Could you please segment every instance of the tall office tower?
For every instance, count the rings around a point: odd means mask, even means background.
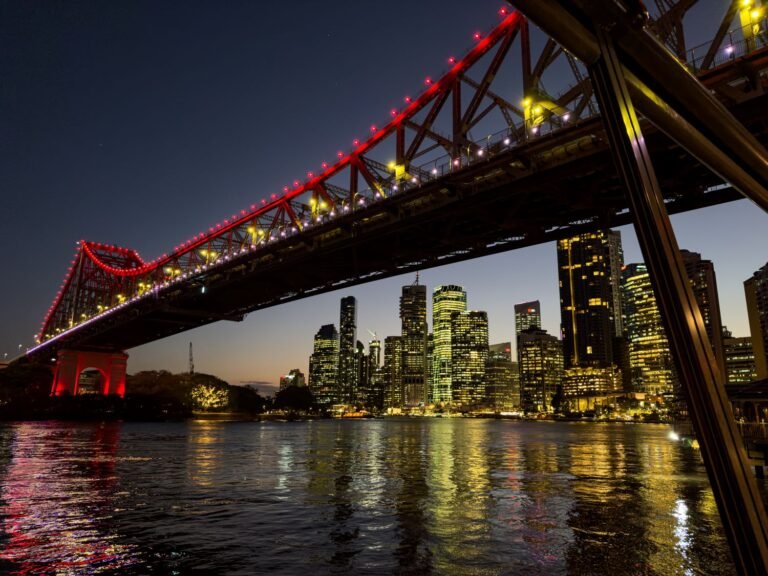
[[[519,364],[519,337],[522,331],[531,327],[541,329],[541,321],[540,302],[537,300],[514,305],[515,319],[515,340],[517,352],[517,360]]]
[[[514,370],[518,364],[511,360],[511,342],[490,345],[485,370],[486,399],[485,403],[487,407],[496,411],[511,411],[519,404],[519,386],[516,390]]]
[[[745,384],[753,381],[757,378],[754,353],[751,337],[733,337],[731,332],[725,327],[723,329],[723,340],[725,357],[726,379],[726,384]]]
[[[716,279],[713,262],[702,259],[700,254],[686,250],[680,250],[690,284],[695,297],[706,328],[706,332],[719,365],[724,368],[723,329],[721,318]]]
[[[426,378],[427,400],[427,404],[434,404],[433,392],[434,388],[433,383],[433,368],[434,346],[434,338],[432,333],[429,333],[427,337],[426,362]]]
[[[451,388],[451,315],[455,312],[462,312],[466,310],[467,297],[463,288],[455,285],[437,286],[433,292],[433,349],[432,372],[432,387],[431,400],[436,404],[450,403],[452,401]]]
[[[338,372],[339,346],[339,335],[334,324],[322,325],[315,336],[313,353],[310,357],[309,368],[309,386],[318,404],[329,409],[334,404],[339,402],[337,382]]]
[[[368,356],[369,386],[366,399],[366,406],[372,410],[381,410],[384,405],[384,385],[383,370],[381,366],[381,343],[374,335],[374,339],[368,342]]]
[[[621,391],[620,375],[615,365],[614,350],[615,338],[623,326],[618,307],[620,302],[619,285],[613,281],[619,277],[619,271],[623,257],[620,234],[613,231],[599,231],[592,233],[586,233],[558,241],[557,252],[558,260],[565,371],[563,385],[563,394],[572,405],[587,406],[606,402]]]
[[[369,364],[372,370],[378,369],[381,365],[381,341],[374,337],[374,339],[369,341],[368,348]]]
[[[768,378],[768,263],[754,273],[752,277],[746,280],[744,284],[749,322],[756,365],[757,379],[763,379]]]
[[[356,390],[356,394],[354,398],[354,403],[360,406],[364,405],[369,394],[370,382],[370,371],[369,358],[365,351],[364,343],[357,341],[355,355],[355,365],[357,369],[357,375],[356,379],[357,383]]]
[[[427,404],[427,390],[426,386],[427,376],[427,339],[428,335],[427,320],[427,297],[426,286],[418,284],[418,276],[415,284],[403,286],[400,302],[400,315],[402,330],[401,334],[402,342],[402,379],[405,396],[404,400],[406,406],[414,407]]]
[[[611,261],[611,254],[620,254],[620,236],[612,231],[591,232],[558,241],[557,252],[559,275],[564,360],[566,369],[576,367],[607,367],[613,363],[613,337],[617,334],[615,317],[619,312],[615,307],[614,292],[620,288],[612,285],[614,265]]]
[[[623,313],[621,299],[621,276],[624,265],[624,257],[620,231],[608,230],[606,233],[607,238],[608,256],[608,266],[610,278],[611,298],[611,313],[613,317],[614,328],[613,337],[619,337],[624,334],[623,319]]]
[[[384,341],[384,361],[383,372],[384,394],[384,407],[388,409],[402,409],[404,402],[404,394],[402,384],[402,340],[400,336],[387,336]]]
[[[518,336],[524,330],[533,327],[541,329],[541,321],[540,302],[537,300],[514,305],[515,318],[516,336]]]
[[[625,327],[629,344],[629,362],[631,373],[632,392],[641,392],[654,396],[674,391],[676,385],[676,381],[670,349],[652,287],[646,264],[638,263],[626,265],[622,275],[622,293]]]
[[[488,356],[488,322],[487,313],[483,311],[467,311],[465,312],[454,312],[451,317],[451,377],[452,403],[466,407],[483,405],[485,399],[485,366]]]
[[[522,331],[519,338],[520,361],[519,368],[521,403],[523,409],[527,412],[541,412],[552,411],[551,402],[563,377],[563,353],[561,340],[538,328],[529,328]]]
[[[356,325],[357,321],[356,306],[356,299],[352,296],[348,296],[341,299],[340,316],[338,374],[339,402],[352,403],[356,397],[357,380],[356,351]]]

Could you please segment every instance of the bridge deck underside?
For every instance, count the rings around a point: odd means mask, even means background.
[[[71,332],[35,352],[35,357],[52,357],[59,348],[124,350],[218,320],[239,320],[248,312],[316,294],[382,278],[554,240],[579,232],[628,224],[631,220],[621,183],[612,164],[599,117],[532,141],[413,191],[382,200],[364,210],[335,219],[216,267]],[[723,182],[661,134],[649,131],[648,141],[661,186],[667,197],[670,214],[738,199],[742,195],[728,187],[710,190]],[[734,115],[748,120],[748,127],[765,144],[768,134],[768,98],[764,95],[734,107]]]

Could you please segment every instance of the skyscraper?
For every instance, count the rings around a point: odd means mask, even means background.
[[[514,305],[515,317],[515,339],[517,354],[517,360],[519,364],[520,359],[519,350],[520,350],[519,341],[519,337],[522,331],[531,327],[541,329],[541,321],[540,302],[537,300]]]
[[[431,399],[435,404],[450,403],[452,399],[451,390],[451,317],[454,312],[462,312],[466,310],[467,297],[463,288],[455,285],[437,286],[433,292],[433,344],[432,367],[432,388]]]
[[[489,351],[485,369],[486,397],[485,405],[496,411],[511,411],[519,406],[519,379],[517,373],[517,362],[512,362],[511,347],[510,342],[489,345]]]
[[[337,384],[339,351],[339,335],[334,324],[322,325],[315,336],[313,353],[310,357],[309,367],[309,386],[319,405],[329,408],[339,401]]]
[[[381,342],[376,338],[374,333],[374,338],[369,342],[368,347],[369,388],[366,403],[369,409],[380,410],[384,408],[384,374],[381,365]]]
[[[623,313],[621,299],[621,276],[624,263],[624,257],[620,231],[608,230],[606,233],[607,237],[609,282],[611,289],[611,313],[613,317],[614,328],[613,337],[619,337],[623,335],[625,331],[623,325]]]
[[[427,339],[428,335],[427,320],[427,297],[426,286],[418,284],[418,276],[415,284],[402,287],[402,293],[400,301],[400,315],[402,330],[401,334],[402,356],[402,382],[404,390],[404,405],[412,407],[427,404],[427,391],[426,387],[427,375]]]
[[[713,262],[702,259],[700,254],[686,250],[680,250],[692,290],[695,297],[706,328],[706,332],[719,365],[724,368],[725,362],[723,344],[723,328],[721,318],[716,279]]]
[[[755,360],[751,337],[733,337],[731,333],[724,326],[723,337],[724,351],[725,355],[726,381],[727,384],[743,384],[751,382],[755,380],[757,375],[756,372]]]
[[[617,299],[613,294],[619,289],[619,285],[612,286],[615,265],[611,260],[611,254],[621,254],[619,233],[611,231],[598,231],[560,240],[557,245],[564,358],[566,368],[587,366],[606,367],[613,363],[613,338],[616,334],[616,315],[621,312],[616,308]]]
[[[363,342],[357,341],[355,355],[355,365],[357,370],[355,395],[353,399],[353,403],[359,406],[364,405],[369,394],[370,384],[370,372],[369,357],[365,352],[365,348]]]
[[[387,336],[384,341],[384,358],[383,375],[384,397],[384,407],[390,410],[398,410],[402,408],[404,400],[404,393],[402,385],[402,340],[400,336]]]
[[[757,379],[763,379],[768,378],[768,263],[757,271],[748,279],[744,283],[748,315],[756,366]]]
[[[531,327],[541,328],[541,321],[540,302],[537,300],[514,305],[515,318],[516,336],[519,336],[522,331]]]
[[[339,343],[338,374],[339,402],[350,403],[355,402],[356,394],[358,370],[356,364],[356,325],[357,321],[356,306],[356,299],[352,296],[348,296],[341,299],[340,316]]]
[[[673,391],[675,387],[675,374],[669,344],[662,323],[661,315],[654,294],[646,264],[638,263],[625,266],[622,276],[622,297],[624,308],[624,323],[629,343],[629,362],[631,373],[631,386],[633,392],[640,392],[655,396]]]
[[[620,268],[623,257],[620,233],[608,230],[582,234],[558,241],[557,252],[558,261],[565,375],[563,385],[563,394],[571,401],[574,397],[583,399],[577,403],[594,404],[597,398],[614,396],[621,391],[620,376],[616,368],[614,356],[614,343],[622,328],[619,287]]]
[[[451,388],[452,402],[465,407],[478,406],[485,402],[485,367],[488,356],[488,322],[487,313],[483,311],[467,311],[465,312],[454,312],[451,317]]]
[[[519,350],[520,362],[519,367],[521,403],[523,409],[527,412],[542,412],[551,411],[552,407],[551,403],[563,376],[563,359],[562,344],[559,339],[543,330],[533,327],[522,331],[519,337]]]

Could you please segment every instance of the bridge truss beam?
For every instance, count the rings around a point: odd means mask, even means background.
[[[710,346],[704,323],[690,285],[633,102],[632,86],[643,111],[649,110],[651,120],[700,159],[703,155],[714,172],[741,180],[740,190],[764,209],[768,208],[768,157],[762,147],[740,123],[641,26],[647,17],[641,2],[627,1],[622,8],[615,1],[510,0],[569,50],[586,57],[615,164],[624,181],[638,239],[647,262],[684,393],[738,572],[755,576],[768,573],[768,518],[728,404],[723,373]]]

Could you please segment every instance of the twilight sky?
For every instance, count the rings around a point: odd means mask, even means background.
[[[27,2],[0,0],[0,213],[0,239],[4,263],[0,275],[0,355],[15,356],[19,344],[30,345],[81,238],[135,248],[148,261],[222,218],[275,192],[366,135],[370,123],[383,123],[406,94],[417,94],[426,75],[440,76],[449,55],[460,56],[471,46],[474,31],[488,32],[498,21],[499,0],[388,1],[356,0],[273,2],[243,1]],[[128,351],[130,372],[152,369],[186,370],[188,343],[193,341],[197,371],[216,374],[234,384],[246,381],[274,382],[294,366],[306,371],[314,333],[323,323],[338,323],[340,297],[351,294],[358,298],[358,339],[368,342],[367,328],[383,336],[399,333],[398,302],[400,287],[413,281],[412,276],[393,278],[252,313],[241,323],[218,323]],[[457,283],[467,288],[470,308],[488,310],[492,343],[513,338],[515,302],[540,298],[545,329],[559,333],[555,246],[545,245],[422,272],[422,280],[430,289],[441,283]],[[673,217],[681,247],[696,251],[715,263],[725,324],[737,335],[748,334],[742,282],[768,260],[768,216],[746,200]],[[711,37],[727,4],[724,0],[702,0],[694,13],[688,39],[692,46]],[[632,230],[622,228],[626,262],[642,260]]]

